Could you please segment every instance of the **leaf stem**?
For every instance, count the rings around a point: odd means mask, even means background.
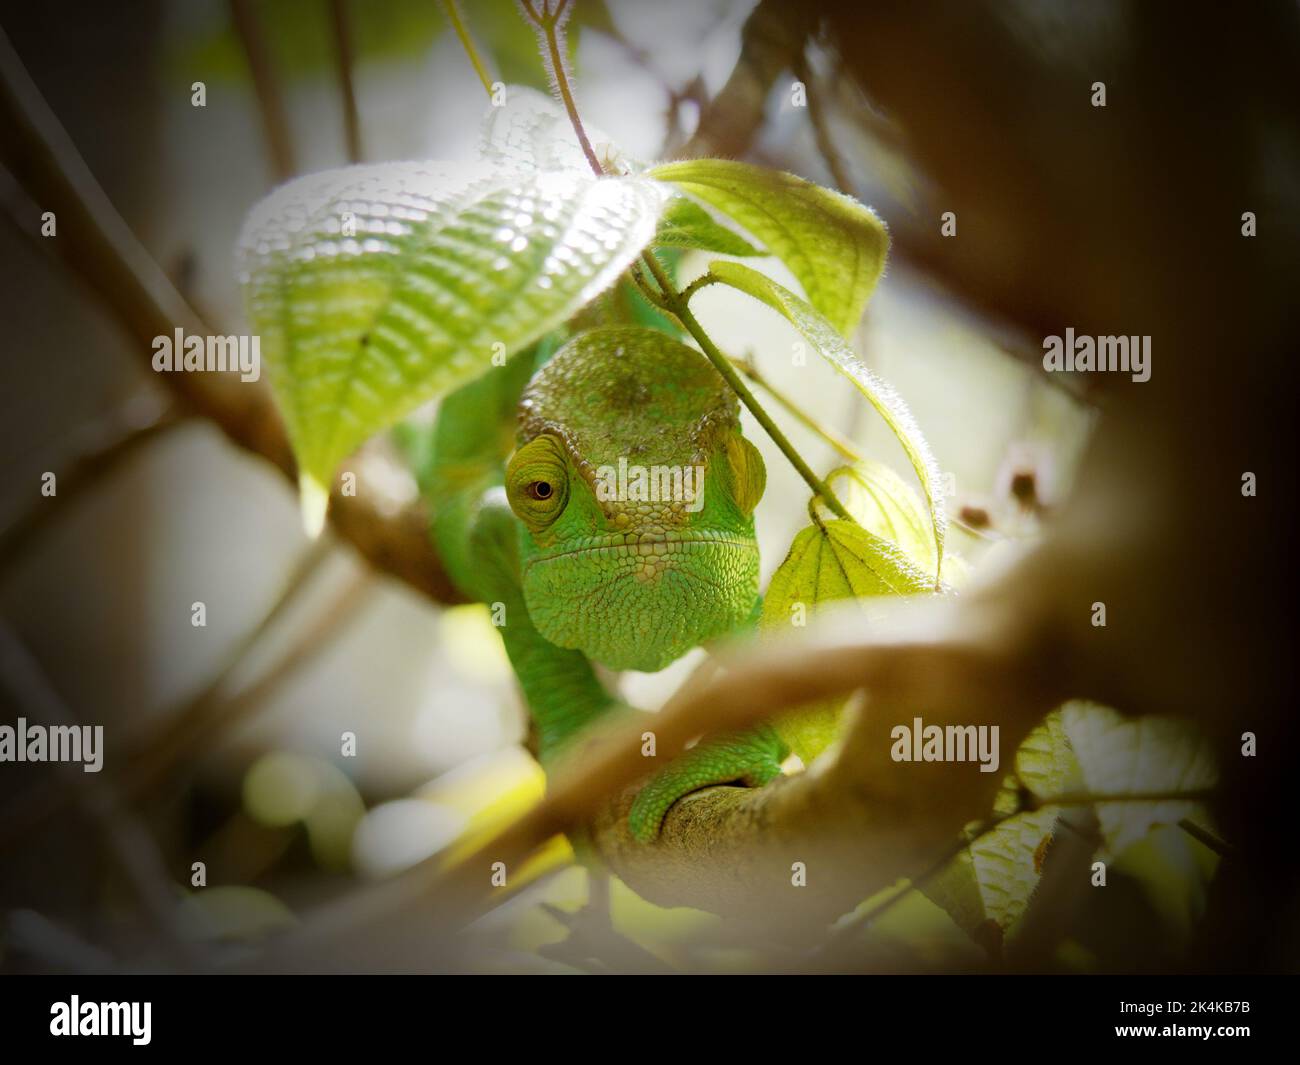
[[[713,342],[690,310],[684,293],[678,292],[664,269],[650,253],[645,253],[641,258],[658,283],[666,310],[673,314],[698,343],[704,353],[816,495],[822,498],[837,517],[852,521],[852,517],[829,486],[816,475],[767,413],[726,357]]]
[[[749,358],[730,358],[733,366],[750,381],[762,389],[792,416],[811,432],[818,436],[848,462],[857,464],[865,461],[865,456],[843,436],[823,426],[810,414],[781,391],[760,372]]]
[[[492,80],[465,25],[456,0],[441,0],[441,5],[488,96],[492,96]]]

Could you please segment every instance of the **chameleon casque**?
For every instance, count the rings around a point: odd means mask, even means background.
[[[428,488],[439,502],[433,533],[455,583],[473,599],[504,606],[503,641],[536,726],[541,761],[546,767],[584,725],[621,704],[592,669],[595,662],[613,669],[660,670],[695,647],[752,627],[758,616],[759,557],[752,515],[766,483],[762,457],[741,432],[737,399],[704,355],[656,330],[621,326],[581,332],[552,355],[532,348],[445,398],[434,428]],[[786,749],[774,730],[766,728],[702,741],[662,769],[640,792],[629,814],[630,828],[640,840],[652,840],[673,801],[704,786],[739,781],[756,787],[778,775]],[[634,466],[702,469],[702,500],[613,498],[600,489],[600,469],[619,466],[620,460]]]

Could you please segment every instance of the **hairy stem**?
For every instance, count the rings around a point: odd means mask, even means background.
[[[549,74],[554,92],[560,97],[585,157],[596,176],[603,176],[604,170],[591,145],[580,118],[565,67],[565,43],[564,22],[570,0],[559,0],[553,12],[549,6],[549,0],[542,0],[540,13],[532,0],[524,0],[523,7],[537,29],[547,53]]]

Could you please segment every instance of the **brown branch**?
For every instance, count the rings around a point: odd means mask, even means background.
[[[820,85],[814,86],[811,67],[804,49],[794,58],[796,76],[804,83],[808,115],[812,126],[817,147],[837,189],[848,195],[854,195],[854,185],[847,171],[842,157],[835,145],[830,126],[830,120],[822,101]]]
[[[635,791],[624,791],[701,733],[743,729],[788,706],[866,686],[873,707],[927,706],[926,721],[1001,721],[1006,749],[1019,742],[1060,694],[1047,687],[1051,679],[1040,667],[1051,626],[993,603],[944,599],[909,605],[887,638],[859,639],[861,629],[831,623],[812,632],[811,643],[776,643],[719,658],[727,670],[708,683],[685,686],[653,719],[637,714],[600,724],[550,776],[547,799],[472,854],[450,866],[440,854],[395,878],[304,916],[302,931],[286,939],[272,966],[333,950],[350,941],[399,943],[414,913],[426,911],[445,929],[464,925],[492,907],[491,869],[496,861],[515,871],[549,838],[594,822],[591,840],[603,860],[641,895],[665,905],[685,904],[750,917],[788,895],[791,860],[809,861],[824,874],[804,899],[806,920],[825,923],[880,886],[932,859],[970,818],[966,811],[988,806],[997,778],[975,770],[954,778],[948,766],[909,766],[904,773],[888,759],[888,728],[904,718],[881,711],[864,714],[831,768],[790,778],[763,789],[714,788],[691,795],[670,809],[659,844],[648,847],[630,840],[624,816]],[[660,757],[650,765],[642,755],[642,732],[653,727]],[[834,647],[815,640],[835,632]]]
[[[339,88],[344,119],[345,139],[349,163],[359,163],[363,158],[360,124],[353,75],[355,61],[346,0],[330,0],[331,25],[334,37]]]
[[[265,138],[273,173],[277,182],[282,182],[293,176],[295,169],[288,125],[282,101],[258,21],[249,0],[230,0],[232,20],[237,35],[245,52],[265,132]]]
[[[155,439],[183,423],[172,407],[160,406],[155,395],[131,399],[108,418],[96,422],[80,434],[81,440],[71,457],[52,464],[56,489],[54,496],[38,496],[37,500],[0,531],[0,573],[4,572],[29,549],[51,522]]]
[[[737,159],[746,153],[762,125],[767,97],[778,76],[793,69],[816,22],[809,5],[778,0],[761,0],[747,19],[742,31],[740,56],[726,84],[702,112],[697,128],[679,154],[681,158],[712,156]]]
[[[229,685],[242,666],[298,601],[334,548],[322,539],[311,546],[285,581],[284,589],[259,622],[242,637],[207,685],[187,702],[126,737],[123,751],[118,756],[125,765],[120,771],[106,770],[124,797],[137,802],[168,779],[186,757],[211,746],[262,708],[277,689],[330,646],[354,617],[371,582],[366,571],[346,583],[343,589],[296,635],[288,649],[246,690],[232,693]],[[75,795],[61,778],[49,778],[14,802],[0,830],[0,854],[65,810]]]
[[[232,443],[273,463],[290,481],[296,481],[296,467],[289,442],[268,390],[260,383],[241,382],[235,375],[205,372],[152,374],[151,361],[153,338],[171,335],[177,327],[192,335],[208,335],[212,331],[183,300],[113,207],[25,70],[6,36],[0,31],[0,124],[10,169],[35,202],[58,215],[59,235],[49,241],[72,272],[88,285],[124,329],[143,371],[161,380],[184,410],[215,421]],[[429,538],[427,517],[418,503],[401,506],[366,493],[345,497],[336,493],[330,508],[332,526],[376,568],[438,602],[463,602],[444,571]]]
[[[140,821],[128,810],[116,788],[100,773],[85,773],[80,763],[59,762],[55,769],[79,802],[90,821],[96,825],[125,880],[129,884],[164,948],[175,962],[188,966],[197,962],[197,951],[187,940],[180,917],[176,890],[157,847]],[[75,727],[79,725],[25,646],[7,624],[0,622],[0,677],[22,712],[45,726]]]

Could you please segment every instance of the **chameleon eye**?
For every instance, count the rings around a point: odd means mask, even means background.
[[[506,470],[506,490],[511,509],[532,531],[539,531],[550,525],[563,510],[567,499],[568,476],[563,447],[556,438],[542,434],[518,449]]]

